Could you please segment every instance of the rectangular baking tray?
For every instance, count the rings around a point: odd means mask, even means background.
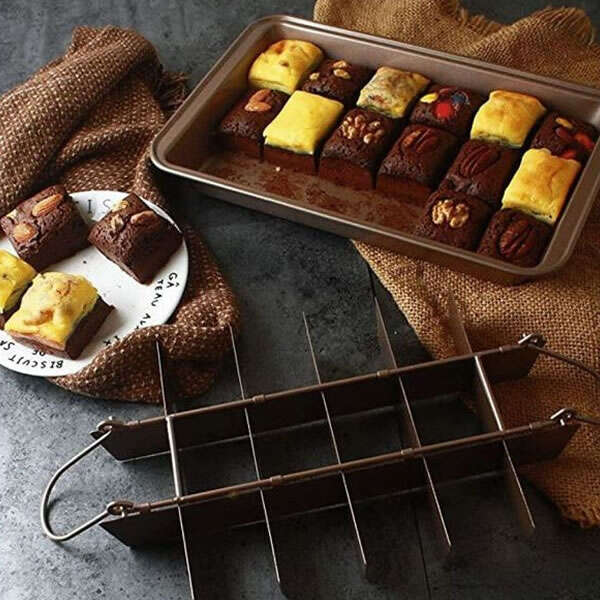
[[[159,169],[192,180],[204,194],[253,209],[392,250],[482,278],[507,285],[547,276],[561,268],[570,258],[600,188],[600,150],[597,144],[584,169],[555,230],[553,237],[541,262],[535,268],[523,268],[412,235],[410,231],[421,209],[409,203],[387,198],[373,191],[360,192],[338,186],[317,177],[293,172],[243,156],[221,152],[213,133],[219,121],[247,87],[247,73],[253,59],[270,44],[280,39],[303,39],[317,44],[327,55],[375,68],[388,65],[423,73],[435,82],[464,86],[484,94],[499,88],[533,94],[547,106],[600,127],[600,91],[595,89],[378,37],[333,27],[294,17],[275,15],[260,19],[249,25],[231,45],[158,134],[152,145],[151,159]]]

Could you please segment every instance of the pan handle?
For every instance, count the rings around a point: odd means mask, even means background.
[[[112,434],[112,429],[108,429],[104,434],[94,441],[62,466],[56,471],[48,483],[42,496],[40,508],[40,516],[41,524],[44,534],[55,542],[63,542],[72,539],[105,519],[109,516],[123,516],[133,507],[133,503],[126,500],[119,500],[109,503],[103,511],[83,524],[64,534],[58,534],[53,531],[49,522],[49,502],[50,496],[56,484],[63,474],[82,459],[105,441]]]

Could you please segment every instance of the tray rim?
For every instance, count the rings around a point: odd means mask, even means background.
[[[497,73],[561,89],[568,92],[586,96],[600,105],[600,89],[454,54],[365,33],[319,23],[308,19],[282,14],[274,14],[261,17],[249,23],[233,41],[196,85],[182,104],[168,120],[152,141],[150,152],[151,161],[159,169],[170,174],[177,175],[201,184],[205,192],[213,188],[287,208],[296,213],[300,213],[340,224],[368,234],[375,234],[417,246],[423,250],[431,249],[450,258],[458,258],[477,265],[483,269],[497,272],[505,280],[515,283],[542,278],[559,270],[569,261],[600,189],[600,174],[592,182],[588,176],[589,167],[593,160],[600,155],[600,142],[595,148],[587,163],[583,166],[579,180],[570,194],[573,198],[582,184],[588,184],[586,194],[590,197],[570,234],[564,241],[564,247],[557,260],[545,265],[541,263],[533,267],[522,267],[480,255],[475,252],[456,248],[406,232],[313,206],[301,201],[294,200],[292,205],[286,196],[265,192],[194,169],[175,164],[165,157],[182,134],[173,131],[179,119],[190,107],[241,44],[254,30],[269,26],[286,25],[305,28],[356,40],[364,41],[414,54],[451,62],[492,73]],[[419,258],[457,272],[461,270],[425,258]],[[492,277],[474,275],[495,282]],[[386,248],[377,242],[367,241],[379,247]],[[405,256],[413,258],[402,251],[395,251]]]

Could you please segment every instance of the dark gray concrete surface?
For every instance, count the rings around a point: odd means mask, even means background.
[[[504,598],[595,599],[600,598],[599,554],[600,530],[581,531],[561,521],[553,507],[528,485],[526,491],[539,526],[534,539],[522,539],[500,481],[481,481],[442,491],[442,502],[457,551],[449,561],[439,558],[425,503],[420,498],[390,500],[360,508],[358,515],[374,569],[374,583],[367,583],[360,575],[346,513],[324,513],[277,524],[274,530],[291,599],[351,598],[388,599]],[[315,331],[315,346],[327,378],[369,371],[382,365],[375,335],[369,270],[346,240],[211,200],[166,179],[164,192],[200,228],[238,296],[245,322],[239,349],[249,395],[314,381],[302,324],[302,312],[307,312]],[[158,407],[129,405],[75,396],[44,381],[2,370],[0,377],[0,600],[134,599],[163,600],[189,597],[182,552],[172,546],[130,550],[98,528],[61,547],[42,537],[38,521],[38,504],[42,488],[54,468],[88,442],[87,432],[110,413],[123,420],[158,414]],[[5,90],[63,51],[76,24],[113,24],[136,28],[155,44],[168,69],[188,71],[195,83],[250,20],[269,13],[311,14],[312,0],[226,2],[81,0],[37,2],[2,0],[0,7],[0,92]],[[173,494],[169,463],[162,457],[121,465],[101,451],[65,479],[58,491],[54,523],[63,529],[83,520],[113,498],[155,499]],[[263,530],[256,527],[202,543],[197,560],[207,598],[280,599]],[[381,450],[397,446],[396,424],[376,418],[340,432],[341,444],[348,452],[364,443]],[[309,443],[286,438],[263,452],[287,465],[306,466],[329,459],[318,430]],[[421,361],[426,355],[385,292],[377,288],[389,319],[399,362]],[[464,5],[505,22],[544,6],[547,0],[528,0],[506,3],[470,0]],[[215,388],[193,404],[221,402],[237,395],[235,372],[228,362]],[[454,397],[441,404],[432,422],[437,428],[449,413],[468,432],[477,425]],[[225,477],[249,477],[247,455],[232,461]],[[600,8],[596,0],[577,2],[600,24]],[[198,457],[200,473],[211,464],[202,454]],[[304,455],[292,451],[302,445],[311,449]]]

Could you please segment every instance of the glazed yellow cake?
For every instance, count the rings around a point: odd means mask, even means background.
[[[52,272],[37,275],[29,289],[24,295],[19,308],[6,323],[5,330],[9,333],[28,337],[55,349],[64,349],[67,341],[81,320],[92,311],[99,296],[97,291],[88,280],[81,276]]]
[[[505,191],[502,202],[502,207],[518,209],[552,225],[556,223],[567,200],[569,192],[581,168],[581,164],[573,159],[566,159],[555,156],[547,149],[531,149],[526,152],[516,173]]]
[[[483,104],[475,115],[471,132],[471,138],[490,142],[494,142],[516,148],[522,147],[534,125],[546,113],[546,109],[537,98],[524,94],[502,90],[496,90],[491,93],[488,101]]]
[[[264,130],[265,144],[271,146],[300,154],[313,155],[320,143],[336,124],[343,110],[343,103],[303,91],[295,91],[278,115]]]
[[[0,314],[4,314],[14,308],[23,293],[36,275],[36,271],[26,262],[4,250],[0,250]]]
[[[267,88],[281,91],[291,95],[299,86],[308,74],[319,65],[323,58],[323,53],[320,48],[310,42],[297,40],[280,40],[270,46],[256,58],[250,69],[248,78],[250,85],[258,89]]]
[[[416,97],[429,85],[430,80],[419,73],[406,72],[392,67],[383,66],[378,69],[372,78],[361,91],[357,105],[362,108],[372,110],[383,114],[391,118],[400,118],[404,116],[408,108]]]

